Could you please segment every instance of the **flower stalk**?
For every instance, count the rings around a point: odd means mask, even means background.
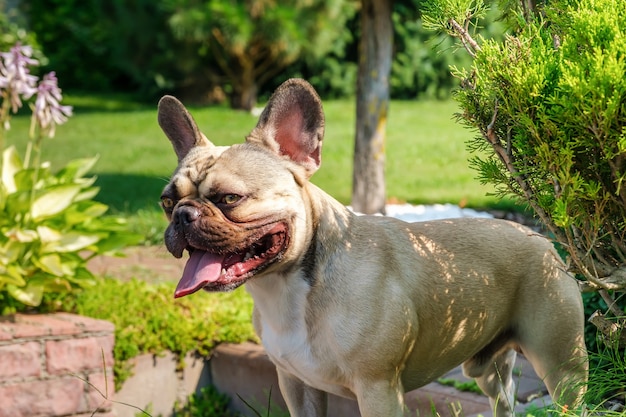
[[[0,53],[0,97],[2,101],[0,108],[0,149],[4,149],[5,134],[10,128],[10,121],[11,115],[17,113],[25,101],[29,100],[35,95],[35,102],[29,104],[32,111],[30,131],[30,139],[27,145],[24,164],[25,168],[32,166],[35,168],[35,175],[34,182],[36,182],[41,158],[41,145],[44,137],[53,138],[56,130],[56,126],[65,123],[72,114],[72,107],[61,105],[62,95],[55,72],[51,72],[43,76],[41,80],[31,73],[31,67],[37,67],[40,63],[32,57],[33,53],[32,47],[22,45],[18,43],[7,52]],[[31,155],[33,159],[31,166]]]

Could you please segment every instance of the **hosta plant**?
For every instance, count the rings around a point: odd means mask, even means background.
[[[94,185],[95,177],[85,177],[98,158],[75,160],[54,173],[49,163],[41,162],[41,140],[55,136],[55,126],[65,122],[72,112],[70,107],[61,105],[62,96],[54,73],[47,74],[41,80],[30,73],[30,68],[38,64],[32,57],[32,49],[26,46],[17,45],[8,52],[0,54],[0,144],[2,148],[0,167],[0,312],[4,314],[40,305],[45,293],[64,293],[93,284],[94,278],[86,266],[91,257],[106,253],[113,254],[121,247],[135,242],[137,238],[126,232],[124,219],[104,215],[109,207],[93,200],[99,190]],[[34,103],[29,103],[32,111],[30,139],[23,159],[14,146],[6,144],[6,135],[10,126],[10,117],[19,110],[23,103],[33,97]]]

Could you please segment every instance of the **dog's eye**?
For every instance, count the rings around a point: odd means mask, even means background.
[[[226,194],[220,198],[220,203],[228,205],[231,205],[237,203],[241,198],[241,196],[234,194]]]
[[[173,200],[170,198],[166,197],[162,197],[161,200],[162,207],[165,209],[172,209],[174,206],[175,205]]]

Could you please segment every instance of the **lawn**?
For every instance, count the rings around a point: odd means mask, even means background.
[[[160,193],[175,167],[176,159],[169,143],[156,122],[156,105],[142,105],[118,99],[69,96],[66,102],[75,106],[75,114],[67,124],[59,127],[55,138],[44,142],[43,159],[51,161],[53,168],[60,167],[71,159],[96,155],[100,158],[93,171],[98,177],[96,184],[102,188],[96,199],[110,205],[113,212],[127,214],[137,229],[150,228],[143,234],[160,233],[162,218],[158,204]],[[485,195],[491,190],[475,180],[475,172],[468,167],[469,154],[464,143],[474,134],[456,123],[453,118],[457,105],[452,101],[393,101],[390,106],[386,148],[386,168],[387,194],[390,199],[415,203],[455,203],[477,208],[493,207],[499,204],[495,198]],[[325,101],[326,130],[321,169],[313,176],[312,181],[342,202],[349,205],[352,179],[352,158],[355,124],[355,106],[353,101]],[[190,110],[203,132],[215,143],[221,145],[240,142],[255,125],[257,119],[248,113],[231,110],[225,107],[191,107]],[[25,146],[29,120],[25,117],[15,117],[7,137],[7,142],[16,144],[21,153]]]

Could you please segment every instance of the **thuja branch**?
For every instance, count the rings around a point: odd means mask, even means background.
[[[551,218],[539,204],[537,204],[535,194],[531,186],[514,165],[511,151],[502,146],[502,142],[495,131],[495,125],[498,113],[498,103],[496,101],[491,122],[486,127],[480,126],[479,128],[483,137],[485,138],[520,188],[524,194],[527,201],[549,230],[556,236],[558,240],[562,242],[566,240],[560,229],[553,223]]]
[[[481,49],[477,42],[472,38],[467,29],[459,24],[453,17],[448,20],[448,24],[449,24],[460,39],[463,45],[472,58],[476,57],[476,51],[480,51]]]

